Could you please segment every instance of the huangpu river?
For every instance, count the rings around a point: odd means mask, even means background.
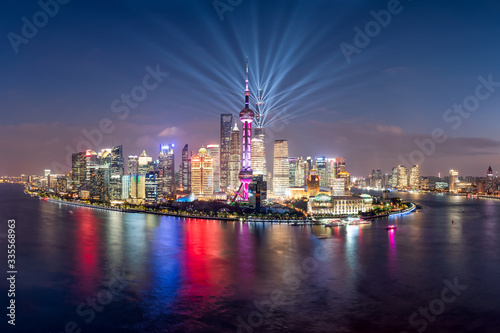
[[[379,219],[368,225],[327,228],[320,226],[291,226],[284,224],[247,223],[179,218],[144,214],[125,213],[73,206],[41,200],[24,195],[22,185],[0,184],[0,258],[3,278],[1,284],[2,332],[307,332],[498,332],[500,328],[500,201],[424,194],[392,193],[419,204],[424,208],[409,215]],[[8,324],[10,276],[7,271],[8,220],[15,220],[15,260],[17,272],[15,282],[15,326]],[[393,232],[384,229],[393,223],[398,227]]]

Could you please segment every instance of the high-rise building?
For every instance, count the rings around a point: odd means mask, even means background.
[[[416,190],[420,189],[420,172],[419,167],[418,165],[414,165],[410,170],[409,182],[409,186],[412,190]]]
[[[241,145],[240,134],[236,121],[234,127],[231,133],[230,151],[229,164],[229,179],[228,186],[229,190],[233,192],[238,190],[240,183],[238,176],[240,170],[241,156]]]
[[[254,207],[257,211],[260,211],[260,208],[263,207],[267,198],[267,183],[264,179],[264,175],[254,175],[249,187],[249,193],[250,191],[249,199],[249,203],[250,207]]]
[[[214,192],[219,192],[221,191],[220,186],[220,146],[217,144],[208,144],[207,147],[208,156],[212,157],[213,161],[213,182]]]
[[[301,181],[298,174],[299,168],[299,159],[296,157],[290,157],[288,158],[289,166],[289,187],[296,187],[303,186],[299,183],[301,183]]]
[[[158,193],[165,195],[173,195],[175,192],[175,165],[174,144],[170,145],[160,145],[160,152],[158,158],[158,172],[159,176],[157,180],[158,184]]]
[[[73,153],[72,156],[72,172],[71,176],[72,186],[74,190],[78,189],[79,187],[85,183],[86,174],[85,157],[85,152],[80,152],[78,153]]]
[[[320,185],[324,187],[329,185],[329,181],[327,177],[327,160],[325,156],[318,156],[320,157],[316,157],[316,169],[318,173]]]
[[[138,173],[138,156],[134,155],[129,155],[128,158],[128,163],[127,174],[132,176],[133,175],[137,175]]]
[[[459,173],[457,170],[453,170],[453,169],[449,171],[449,192],[451,193],[455,193],[458,191],[458,187],[457,185]]]
[[[183,191],[190,193],[191,191],[191,159],[189,155],[189,151],[188,144],[186,144],[183,149],[182,152],[182,158],[181,173],[182,179],[181,183]]]
[[[158,173],[153,171],[150,171],[145,175],[144,180],[144,198],[146,201],[153,202],[157,200],[158,198],[158,190],[159,186]]]
[[[328,181],[329,182],[328,186],[333,186],[334,181],[337,177],[335,165],[336,160],[334,159],[336,158],[328,158],[326,164],[326,169]]]
[[[263,175],[265,180],[267,176],[266,160],[265,149],[265,133],[263,128],[257,127],[255,130],[254,135],[251,142],[251,151],[252,157],[251,161],[253,173],[253,175]]]
[[[398,167],[393,167],[392,169],[391,186],[393,188],[397,188],[398,186]]]
[[[397,168],[397,188],[404,188],[408,187],[408,169],[404,166],[399,165]]]
[[[284,197],[286,194],[286,190],[289,186],[289,173],[288,150],[288,140],[275,140],[274,145],[274,152],[273,191],[275,197]]]
[[[147,155],[144,149],[143,152],[139,157],[138,160],[138,174],[141,175],[145,175],[150,171],[155,171],[150,169],[152,169],[152,157],[147,156]]]
[[[86,176],[85,180],[86,182],[90,182],[91,175],[92,171],[92,168],[96,166],[98,162],[97,159],[98,157],[96,152],[91,150],[87,150],[85,153],[85,164]]]
[[[109,159],[110,160],[109,165],[109,196],[110,200],[122,200],[122,178],[124,174],[124,166],[123,149],[122,144],[118,146],[114,147],[110,150]]]
[[[337,157],[339,158],[335,158],[335,172],[337,176],[337,179],[340,172],[345,172],[346,170],[346,161],[344,157]]]
[[[342,171],[337,174],[338,178],[344,179],[345,189],[345,195],[349,195],[350,193],[350,185],[351,187],[350,180],[350,175],[349,173],[345,171]]]
[[[305,172],[305,162],[303,158],[301,157],[299,157],[297,163],[297,169],[296,182],[296,186],[300,187],[306,185],[305,181],[306,177]]]
[[[128,175],[124,175],[122,178],[122,189],[121,193],[122,195],[121,199],[124,200],[126,200],[130,198],[130,187],[131,177],[133,176]]]
[[[201,197],[211,195],[213,194],[213,162],[212,158],[208,156],[207,150],[203,147],[199,149],[198,154],[191,158],[191,188],[192,192],[197,196]]]
[[[233,114],[221,114],[220,125],[220,185],[221,191],[226,192],[228,188],[229,184],[229,179],[230,173],[229,169],[230,151],[231,137],[233,121]]]
[[[311,156],[307,156],[304,166],[304,177],[305,175],[304,181],[305,186],[307,183],[308,178],[312,169],[313,169],[313,161]]]
[[[319,194],[320,186],[320,179],[317,171],[318,170],[313,168],[310,173],[307,183],[307,195],[310,197],[314,197],[318,195]]]
[[[240,121],[242,122],[242,142],[241,169],[238,176],[241,184],[238,194],[241,200],[248,203],[249,184],[252,182],[253,171],[251,167],[251,150],[252,128],[252,123],[254,120],[254,112],[249,107],[249,95],[250,97],[248,74],[248,59],[247,57],[246,72],[246,86],[244,94],[245,96],[245,102],[244,107],[239,114]]]

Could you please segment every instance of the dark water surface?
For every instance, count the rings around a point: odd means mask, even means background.
[[[396,195],[418,202],[425,208],[411,215],[377,220],[372,225],[340,227],[332,229],[320,227],[298,227],[275,224],[223,222],[104,211],[47,202],[24,195],[22,185],[0,184],[1,251],[2,273],[7,277],[7,219],[16,219],[17,280],[16,285],[16,327],[7,324],[7,281],[2,277],[2,332],[316,332],[436,332],[500,332],[500,201],[400,193]],[[385,231],[387,224],[397,224],[397,231]],[[324,232],[332,237],[326,239],[317,239]]]

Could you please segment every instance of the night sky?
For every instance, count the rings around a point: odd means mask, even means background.
[[[212,0],[148,1],[91,1],[73,0],[59,5],[58,12],[51,5],[52,15],[36,14],[42,10],[37,1],[4,1],[0,13],[2,37],[0,57],[1,70],[0,91],[2,118],[0,125],[0,175],[41,174],[45,168],[69,170],[67,158],[86,138],[82,131],[93,133],[105,122],[106,133],[90,148],[97,150],[123,143],[125,155],[141,153],[144,148],[149,156],[157,156],[160,144],[176,144],[176,166],[180,164],[180,151],[187,142],[195,152],[202,145],[219,142],[219,117],[221,113],[238,113],[243,107],[245,57],[250,57],[250,89],[254,100],[260,88],[266,100],[268,132],[268,164],[271,169],[273,139],[289,139],[290,156],[345,156],[350,173],[361,177],[378,168],[387,173],[404,159],[421,163],[421,175],[435,175],[457,168],[461,175],[485,175],[488,165],[500,170],[500,5],[499,1],[431,0],[371,1],[220,0],[216,9]],[[380,11],[389,8],[395,13],[379,17],[383,24],[369,24],[369,41],[360,37],[355,41],[356,27],[363,31]],[[140,99],[126,104],[121,97],[132,93]],[[39,25],[36,32],[24,26],[35,20]],[[461,114],[449,109],[468,102]],[[341,46],[353,52],[349,58],[345,56]],[[414,140],[425,144],[420,149]],[[148,76],[156,71],[156,79]]]

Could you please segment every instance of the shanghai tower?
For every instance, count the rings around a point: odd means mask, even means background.
[[[249,107],[249,97],[250,93],[249,89],[248,72],[248,59],[247,57],[246,70],[246,78],[245,101],[244,109],[240,110],[239,117],[242,123],[242,159],[241,157],[242,167],[239,173],[239,178],[241,183],[239,193],[242,201],[248,201],[248,187],[252,180],[252,176],[253,172],[251,166],[251,125],[254,119],[254,112]]]

